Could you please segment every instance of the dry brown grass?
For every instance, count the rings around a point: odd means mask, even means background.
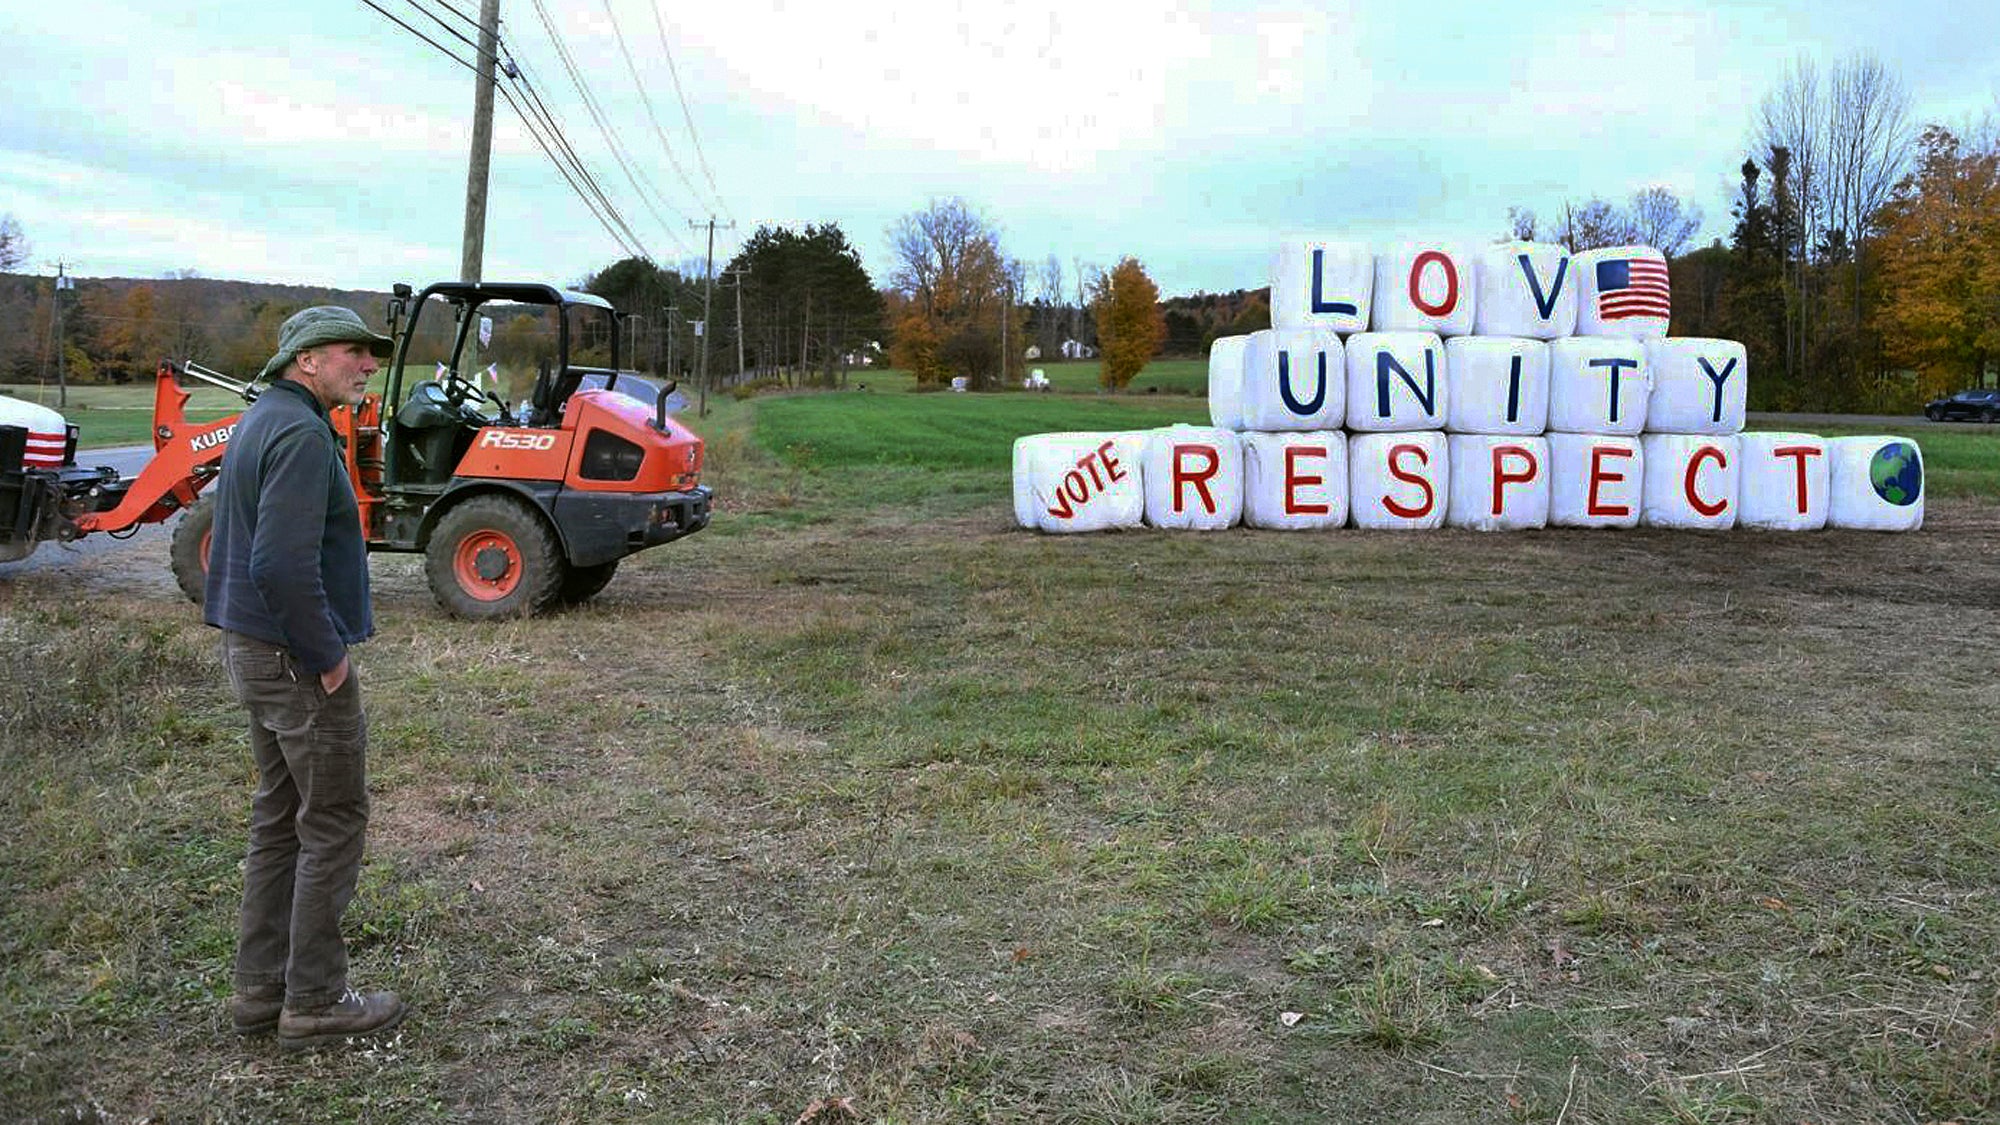
[[[410,995],[418,1014],[392,1045],[295,1059],[229,1036],[221,1016],[247,783],[235,717],[189,610],[156,594],[77,596],[54,575],[0,587],[8,787],[0,798],[0,1118],[29,1119],[749,1121],[860,1120],[1927,1121],[2000,1113],[1994,669],[2000,666],[2000,609],[1966,593],[2000,588],[2000,506],[1939,500],[1920,535],[1627,533],[1026,536],[985,505],[919,527],[881,511],[759,509],[771,522],[641,556],[584,611],[535,621],[472,627],[438,617],[412,559],[376,559],[380,637],[363,649],[378,810],[362,892],[350,917],[358,976]]]

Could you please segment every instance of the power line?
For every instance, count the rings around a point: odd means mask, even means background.
[[[654,0],[653,11],[663,51],[687,127],[689,137],[713,198],[722,205],[724,213],[734,223],[734,216],[728,209],[717,188],[699,141],[673,58],[658,0]]]
[[[644,203],[646,189],[640,185],[641,175],[633,169],[625,147],[591,93],[567,46],[542,0],[533,0],[537,14],[580,98],[599,129],[618,164]],[[694,253],[671,226],[662,219],[660,224],[687,254]]]
[[[524,111],[509,92],[500,87],[501,92],[538,145],[593,216],[628,256],[633,255],[636,247],[641,256],[651,258],[643,246],[585,166],[577,159],[576,171],[596,194],[599,203],[594,203],[585,189],[543,138],[530,114]],[[480,68],[371,0],[360,0],[364,4],[466,69],[478,74]],[[574,157],[574,152],[555,130],[562,147]],[[555,128],[552,118],[548,123],[551,129]],[[605,213],[598,212],[600,202]]]
[[[614,147],[612,153],[633,184],[641,202],[668,233],[670,239],[685,253],[693,252],[660,214],[657,208],[622,157],[618,149]],[[520,75],[515,79],[542,114],[551,128],[556,130],[560,138],[562,132],[555,122],[553,114],[539,93],[531,71],[524,65],[510,56],[510,61],[516,62]],[[564,147],[574,155],[574,149],[565,137],[561,137]]]
[[[709,206],[701,197],[702,193],[689,177],[660,123],[659,119],[618,23],[610,0],[603,0],[604,8],[616,42],[640,97],[644,109],[676,174],[699,204]]]

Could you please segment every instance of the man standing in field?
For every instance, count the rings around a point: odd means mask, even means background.
[[[253,801],[231,1006],[234,1029],[245,1035],[276,1029],[281,1047],[298,1048],[386,1030],[401,1022],[406,1007],[391,991],[360,993],[347,986],[347,956],[339,921],[356,887],[369,808],[366,786],[366,724],[348,648],[373,634],[366,555],[355,496],[329,419],[332,406],[357,403],[390,344],[346,307],[307,307],[283,322],[277,351],[259,377],[273,379],[236,427],[218,479],[205,594],[205,621],[223,630],[221,655],[232,686],[250,715],[250,742],[260,781]]]

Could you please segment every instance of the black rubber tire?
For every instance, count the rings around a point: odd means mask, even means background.
[[[183,595],[196,605],[204,604],[208,548],[214,522],[214,505],[212,497],[201,497],[176,521],[170,544],[170,568]]]
[[[566,566],[564,576],[559,586],[557,598],[558,603],[565,606],[575,606],[585,603],[602,591],[615,574],[620,560],[615,560],[591,566]]]
[[[1943,420],[1942,412],[1938,410],[1928,410],[1925,417],[1934,422],[1939,422]]]
[[[556,600],[565,569],[556,536],[537,511],[514,497],[490,494],[470,498],[443,515],[426,548],[426,573],[434,598],[452,616],[475,620],[509,618],[541,612]],[[491,580],[483,580],[476,572],[476,560],[490,560],[500,564],[500,572]]]
[[[1982,417],[1983,422],[1989,424],[2000,422],[2000,413],[1990,408],[1983,412]]]

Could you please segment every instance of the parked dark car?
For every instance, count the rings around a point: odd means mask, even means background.
[[[1928,403],[1924,409],[1925,416],[1933,421],[1971,420],[1992,423],[2000,420],[2000,389],[1971,389],[1959,392],[1947,398],[1936,399]]]

